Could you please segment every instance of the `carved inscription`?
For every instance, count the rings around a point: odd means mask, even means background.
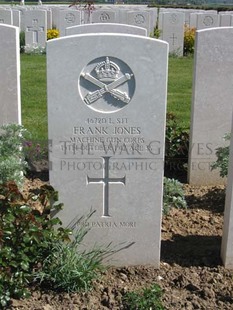
[[[38,24],[38,19],[33,19],[32,22],[33,27],[34,26]]]
[[[126,106],[131,100],[134,92],[135,86],[134,75],[128,66],[124,63],[118,59],[106,56],[97,59],[93,61],[81,72],[80,77],[80,94],[85,104],[92,109],[99,112],[108,113],[116,112]]]
[[[90,226],[97,228],[119,228],[136,227],[127,221],[120,223],[108,220],[116,214],[111,214],[111,187],[119,185],[119,196],[121,192],[121,185],[126,186],[127,180],[127,174],[133,172],[147,171],[153,173],[159,169],[158,163],[155,159],[160,159],[162,155],[160,141],[155,140],[151,141],[146,141],[141,126],[136,126],[134,122],[127,117],[92,117],[85,120],[80,124],[73,126],[71,138],[60,142],[60,146],[63,153],[60,163],[60,170],[76,173],[82,172],[84,176],[83,180],[91,194],[93,187],[97,186],[96,191],[101,191],[101,198],[102,210],[99,210],[102,218],[108,218],[104,221],[94,222]],[[101,65],[96,68],[101,71]],[[118,192],[118,186],[114,191]],[[98,185],[101,185],[98,190]]]
[[[83,226],[87,227],[96,228],[125,228],[130,228],[128,229],[136,228],[136,222],[126,222],[128,221],[120,222],[115,222],[109,221],[107,222],[99,221],[97,222],[88,222],[83,225]]]
[[[65,19],[66,23],[71,24],[69,23],[74,23],[75,19],[75,15],[71,13],[67,13]]]
[[[172,24],[176,24],[178,22],[177,15],[173,13],[173,15],[172,13],[170,17],[170,21]]]
[[[125,176],[121,178],[110,178],[109,175],[109,161],[110,157],[103,157],[103,162],[104,166],[103,173],[103,177],[101,178],[92,178],[88,176],[87,177],[87,184],[95,183],[98,184],[103,184],[103,213],[102,217],[109,217],[109,184],[113,184],[111,183],[117,184],[121,184],[125,185],[126,176],[125,178]]]
[[[174,47],[175,44],[175,40],[177,40],[177,38],[173,32],[172,38],[171,36],[170,39],[172,39],[172,44]]]
[[[109,14],[108,14],[104,12],[103,14],[102,12],[99,18],[101,22],[106,22],[110,20],[110,18]]]
[[[145,23],[145,17],[141,14],[137,14],[134,19],[136,24],[140,24],[138,25],[143,24]]]
[[[160,157],[160,150],[161,146],[159,141],[155,140],[146,142],[143,135],[142,128],[139,126],[130,126],[128,118],[123,118],[119,117],[115,118],[111,117],[97,117],[95,118],[87,118],[85,122],[82,126],[74,126],[72,132],[73,135],[69,139],[60,141],[61,150],[65,156],[64,159],[68,156],[81,156],[85,155],[90,156],[95,156],[95,154],[101,154],[98,156],[119,156],[132,155],[133,157],[138,156],[145,156],[145,154]]]
[[[33,19],[32,22],[32,26],[27,27],[26,30],[27,32],[31,32],[33,37],[33,43],[36,43],[36,45],[39,41],[39,32],[44,32],[44,26],[39,26],[39,22],[38,19]]]
[[[208,27],[212,25],[214,22],[213,17],[209,16],[205,16],[204,21],[203,19],[203,24]]]

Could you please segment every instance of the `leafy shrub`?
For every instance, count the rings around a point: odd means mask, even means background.
[[[136,292],[127,292],[123,298],[123,301],[124,309],[129,310],[163,310],[164,308],[162,305],[161,300],[162,292],[160,286],[156,284],[152,284],[150,288],[144,288],[143,290]]]
[[[185,26],[184,37],[184,51],[183,51],[185,56],[192,54],[194,54],[195,36],[196,28],[190,28],[187,26]]]
[[[48,29],[47,32],[47,40],[49,40],[54,39],[59,37],[59,31],[60,30],[56,29],[52,28],[54,29]]]
[[[188,160],[189,139],[189,135],[187,131],[186,131],[178,125],[176,118],[172,113],[168,113],[167,116],[166,128],[165,147],[165,168],[170,171],[174,171],[178,170],[181,171],[185,171]]]
[[[27,164],[24,157],[24,153],[22,147],[28,133],[24,127],[20,125],[14,124],[4,125],[0,127],[0,159],[1,157],[0,166],[0,184],[2,184],[14,180],[19,186],[22,182],[23,178],[23,173],[27,167]]]
[[[184,196],[184,192],[182,187],[182,183],[174,179],[164,178],[164,184],[163,203],[163,213],[167,215],[172,207],[179,208],[186,208],[187,204]]]
[[[23,297],[27,297],[29,293],[26,286],[33,280],[33,272],[40,267],[43,261],[49,254],[53,243],[68,238],[69,231],[62,228],[55,229],[55,225],[61,225],[60,219],[56,218],[50,219],[50,213],[61,209],[62,204],[56,204],[57,198],[57,194],[51,186],[42,186],[36,193],[32,192],[27,198],[22,195],[15,182],[8,182],[0,186],[0,289],[0,306],[6,306],[10,297],[18,298]],[[37,209],[33,209],[33,205],[37,205]]]
[[[76,292],[82,290],[86,290],[90,288],[92,282],[105,267],[104,267],[102,262],[104,258],[114,252],[110,248],[110,246],[103,248],[94,247],[91,251],[81,251],[80,246],[85,236],[90,229],[87,225],[87,221],[94,212],[91,212],[87,217],[83,217],[78,220],[75,225],[76,229],[72,226],[73,241],[67,244],[61,241],[53,244],[50,255],[43,261],[41,271],[36,274],[36,279],[41,283],[54,289],[65,292]]]
[[[20,53],[23,53],[24,52],[25,42],[25,33],[26,32],[22,31],[20,33]]]
[[[224,147],[221,147],[217,148],[216,153],[217,158],[216,162],[212,164],[212,170],[220,168],[219,169],[221,178],[222,177],[226,177],[228,174],[228,167],[229,159],[230,147],[228,146]],[[230,134],[227,134],[223,137],[225,141],[230,141]]]

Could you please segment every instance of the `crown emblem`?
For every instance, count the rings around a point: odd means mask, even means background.
[[[110,61],[108,57],[106,57],[106,60],[99,63],[97,65],[95,69],[96,75],[97,73],[97,78],[101,81],[110,82],[116,80],[120,71],[120,69],[117,64],[113,63],[115,62]]]

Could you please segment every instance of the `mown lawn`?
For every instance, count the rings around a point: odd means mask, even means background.
[[[38,140],[43,140],[47,139],[47,124],[46,87],[46,55],[29,55],[21,54],[21,83],[22,105],[22,116],[23,124],[32,134],[32,138]],[[167,111],[175,114],[176,115],[180,125],[185,129],[189,130],[190,122],[190,114],[192,90],[192,84],[193,58],[180,58],[170,57],[169,62],[168,94],[168,106]]]
[[[25,127],[31,132],[33,139],[40,140],[47,139],[47,109],[46,98],[47,94],[46,85],[46,55],[31,55],[21,54],[21,93],[22,115],[22,122]]]
[[[190,115],[191,107],[192,89],[193,67],[193,58],[189,57],[179,58],[170,57],[169,62],[168,87],[168,101],[167,111],[175,114],[179,122],[179,125],[185,129],[189,130],[190,124]]]

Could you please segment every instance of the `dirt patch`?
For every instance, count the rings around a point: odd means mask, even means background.
[[[221,237],[222,233],[225,190],[223,186],[211,187],[196,187],[184,185],[188,208],[184,210],[173,209],[168,215],[163,217],[162,230],[161,259],[161,265],[159,270],[149,266],[143,266],[116,268],[111,268],[103,274],[101,278],[94,282],[93,289],[86,293],[64,294],[32,289],[32,297],[27,300],[12,300],[12,306],[8,309],[41,310],[69,310],[92,309],[96,310],[109,309],[123,309],[122,298],[126,292],[146,287],[157,282],[163,290],[163,304],[166,309],[183,309],[187,310],[198,309],[208,310],[221,309],[233,309],[233,272],[223,268],[220,257]],[[36,179],[25,182],[25,191],[42,184],[41,180]]]

